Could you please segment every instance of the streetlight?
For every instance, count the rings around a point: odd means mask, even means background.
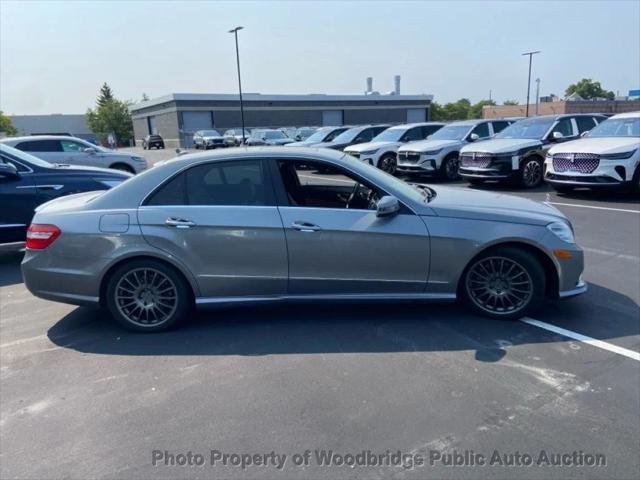
[[[245,129],[244,114],[243,103],[241,82],[240,65],[239,58],[238,37],[237,32],[245,27],[238,26],[228,32],[229,33],[233,33],[235,37],[236,54],[237,62],[238,81],[239,87],[240,108],[241,112],[242,134],[243,146],[245,143]]]
[[[529,111],[530,88],[531,73],[532,61],[532,56],[541,52],[539,51],[532,51],[530,52],[526,52],[521,55],[525,56],[523,55],[528,55],[529,57],[529,70],[528,77],[527,98],[526,113],[526,117],[528,117]]]

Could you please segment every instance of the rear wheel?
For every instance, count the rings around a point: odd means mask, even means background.
[[[535,257],[526,251],[511,247],[505,247],[492,250],[473,260],[464,273],[460,288],[462,296],[470,307],[477,312],[487,317],[509,320],[516,320],[529,313],[540,304],[543,298],[545,289],[545,281],[544,270]]]
[[[439,175],[442,180],[451,181],[455,181],[459,176],[458,172],[459,164],[459,159],[457,154],[453,153],[445,157],[442,162],[439,171]]]
[[[131,330],[143,332],[155,332],[167,329],[175,325],[184,318],[191,306],[190,290],[184,278],[172,268],[161,262],[150,260],[138,260],[126,264],[117,269],[109,278],[106,290],[106,304],[113,317],[122,325]]]
[[[388,173],[393,175],[395,173],[397,164],[395,155],[391,153],[387,153],[380,158],[378,162],[378,168]]]
[[[126,164],[120,163],[116,163],[118,164],[111,165],[109,168],[113,169],[130,173],[135,173],[134,169],[130,166]]]
[[[520,168],[520,185],[525,188],[536,188],[543,182],[543,163],[541,159],[536,157],[529,157],[522,162]]]

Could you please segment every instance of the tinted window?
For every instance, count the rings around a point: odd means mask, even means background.
[[[504,129],[509,125],[509,122],[505,121],[494,121],[496,122],[492,122],[492,123],[494,134],[498,133]]]
[[[423,127],[414,127],[407,131],[403,137],[403,140],[408,141],[415,141],[424,139],[423,131]]]
[[[354,140],[356,142],[368,142],[372,140],[375,135],[374,133],[374,129],[372,128],[367,128],[362,131],[358,134]]]
[[[572,126],[570,118],[563,118],[554,126],[551,132],[551,136],[555,132],[559,132],[565,137],[570,137],[574,135]]]
[[[266,185],[263,164],[260,160],[217,163],[199,165],[191,168],[172,180],[155,193],[147,203],[149,205],[239,205],[250,206],[273,205],[272,195]]]
[[[60,143],[64,152],[83,152],[86,147],[84,145],[74,141],[62,140],[61,139]]]
[[[477,134],[480,138],[484,138],[489,137],[489,128],[488,123],[485,122],[478,125],[473,129],[471,133],[473,134],[473,133]]]
[[[594,119],[591,117],[585,117],[581,116],[579,117],[575,117],[575,118],[577,125],[579,134],[582,134],[584,132],[591,130],[595,125]]]
[[[62,150],[59,140],[34,140],[22,142],[16,145],[16,148],[23,151],[34,152],[61,152]]]
[[[422,127],[422,138],[426,138],[430,135],[441,129],[443,127],[440,125],[428,125]]]

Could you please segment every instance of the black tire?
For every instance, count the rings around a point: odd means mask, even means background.
[[[378,161],[377,167],[381,170],[392,175],[395,173],[397,165],[396,156],[392,153],[387,153],[382,155],[382,157]]]
[[[110,166],[109,168],[129,173],[136,174],[135,173],[134,169],[130,166],[126,164],[121,163],[117,163],[115,164]]]
[[[544,175],[543,160],[536,156],[531,156],[521,161],[520,165],[519,176],[518,178],[520,186],[530,189],[535,188],[542,184]]]
[[[516,320],[533,313],[543,300],[545,289],[545,278],[544,269],[535,256],[524,250],[512,247],[496,247],[473,259],[465,270],[460,280],[459,293],[465,304],[478,314],[492,318],[506,320]],[[493,271],[489,265],[493,265]]]
[[[483,185],[485,181],[481,179],[469,178],[465,179],[472,185],[475,186],[479,186]]]
[[[552,184],[552,188],[559,193],[569,193],[573,192],[574,188],[574,187],[571,186],[561,185]]]
[[[141,259],[126,263],[115,270],[107,280],[105,304],[115,320],[129,330],[140,332],[159,332],[173,327],[186,317],[193,304],[191,290],[183,276],[174,269],[162,262],[150,259]],[[150,294],[146,291],[136,290],[139,294],[131,294],[131,301],[134,305],[128,307],[129,297],[125,295],[133,285],[127,279],[132,278],[131,274],[140,279],[146,279],[148,285],[155,283],[155,292]],[[171,307],[166,307],[163,303],[156,301],[158,292],[169,296],[163,298],[170,303],[176,301]],[[167,318],[162,318],[154,323],[151,313],[146,313],[146,320],[144,311],[165,313]],[[152,295],[149,297],[141,297],[144,295]],[[135,320],[138,315],[140,320]],[[153,272],[156,276],[152,277]]]
[[[438,173],[441,180],[448,181],[456,181],[459,177],[458,171],[459,165],[459,156],[455,153],[451,153],[444,158],[442,162]]]

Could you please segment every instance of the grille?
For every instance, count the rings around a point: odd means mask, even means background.
[[[599,165],[600,158],[598,154],[582,153],[558,153],[553,155],[553,167],[556,172],[567,172],[592,173]]]
[[[473,152],[461,155],[461,165],[464,167],[485,168],[489,166],[492,159],[492,155],[488,153],[478,152]]]
[[[399,155],[399,160],[406,164],[415,164],[419,163],[421,154],[417,152],[401,152]]]

